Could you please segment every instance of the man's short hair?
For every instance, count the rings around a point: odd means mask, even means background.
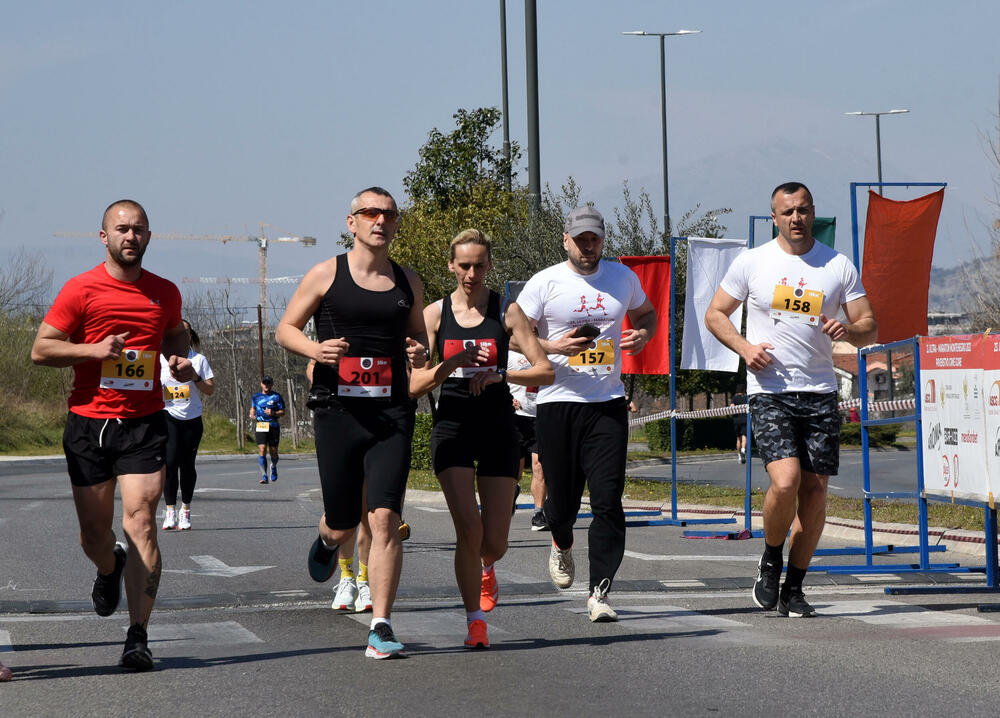
[[[370,193],[386,197],[393,201],[394,204],[396,204],[395,200],[390,192],[379,186],[372,186],[357,192],[352,199],[351,204],[351,211],[353,212],[358,209],[359,201],[361,196],[367,193]]]
[[[771,201],[770,205],[773,212],[774,208],[774,200],[778,193],[789,194],[793,194],[801,190],[805,190],[809,198],[810,205],[814,205],[813,197],[809,189],[803,183],[795,181],[791,181],[778,185],[771,194]]]
[[[144,208],[136,201],[129,199],[120,199],[110,204],[103,213],[101,226],[103,231],[107,232],[107,221],[113,210],[119,206],[126,206],[140,211],[145,221],[148,229],[149,221],[148,216]]]

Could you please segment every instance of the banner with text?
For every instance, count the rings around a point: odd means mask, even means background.
[[[1000,482],[1000,453],[996,438],[1000,425],[1000,336],[964,336],[920,337],[920,356],[921,404],[924,449],[923,472],[924,486],[927,493],[992,503],[992,483]]]

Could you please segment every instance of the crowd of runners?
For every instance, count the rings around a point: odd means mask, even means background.
[[[401,214],[389,191],[372,186],[355,194],[345,221],[354,241],[349,251],[319,263],[304,276],[276,330],[279,345],[309,359],[309,407],[313,413],[323,513],[307,555],[308,574],[325,583],[340,569],[333,608],[372,613],[365,654],[380,660],[404,653],[390,620],[400,578],[406,527],[401,517],[410,462],[416,398],[438,389],[431,440],[432,460],[455,526],[455,577],[465,610],[468,648],[489,648],[485,613],[496,609],[502,593],[494,567],[506,552],[512,507],[523,468],[532,471],[533,529],[552,532],[547,567],[555,587],[568,588],[577,580],[572,531],[586,489],[593,514],[587,540],[588,617],[594,623],[618,620],[609,595],[625,552],[624,486],[629,407],[621,377],[622,356],[639,353],[656,334],[658,315],[633,271],[602,256],[606,232],[603,216],[590,205],[570,211],[561,240],[567,259],[530,277],[515,301],[507,302],[486,286],[494,253],[490,238],[475,228],[457,233],[444,260],[456,279],[455,291],[425,307],[421,278],[388,258]],[[155,514],[161,496],[165,503],[164,530],[188,530],[195,479],[195,457],[202,432],[201,397],[213,393],[213,374],[191,325],[181,318],[181,297],[175,285],[141,267],[151,235],[146,211],[136,201],[119,200],[105,209],[100,236],[106,248],[104,262],[66,283],[39,328],[31,353],[34,363],[75,369],[64,444],[83,551],[97,569],[91,597],[96,614],[108,617],[118,609],[123,583],[131,622],[119,665],[139,671],[154,667],[146,633],[162,571]],[[806,186],[793,182],[778,186],[770,198],[777,239],[741,254],[725,275],[704,320],[711,332],[745,360],[750,409],[756,444],[771,480],[764,507],[765,546],[751,598],[759,607],[789,616],[814,616],[801,585],[822,529],[828,476],[837,473],[839,425],[831,342],[843,339],[861,347],[875,338],[875,319],[853,264],[812,238],[813,200]],[[257,440],[260,484],[276,482],[283,399],[265,375],[249,409]],[[728,319],[742,302],[748,306],[746,337]],[[120,489],[124,517],[119,542],[113,523],[116,486]],[[780,584],[785,536],[791,535],[785,584]],[[0,664],[0,682],[12,677]],[[304,331],[313,319],[315,337]]]

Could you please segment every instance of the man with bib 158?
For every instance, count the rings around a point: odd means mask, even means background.
[[[876,320],[855,267],[846,257],[816,241],[811,234],[815,213],[812,195],[802,183],[790,182],[778,186],[771,195],[771,216],[779,232],[775,240],[741,254],[729,268],[705,315],[706,326],[721,342],[740,355],[746,363],[749,400],[754,439],[771,480],[763,510],[765,548],[751,597],[759,607],[793,617],[811,617],[817,614],[804,597],[802,583],[825,523],[825,507],[828,477],[838,473],[840,419],[832,357],[832,341],[841,339],[861,348],[876,339]],[[747,304],[747,338],[743,338],[728,318],[744,300]],[[791,529],[787,575],[780,589],[784,541]]]

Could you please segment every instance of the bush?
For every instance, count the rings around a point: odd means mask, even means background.
[[[693,420],[677,420],[677,451],[689,451],[709,448],[722,449],[731,448],[735,443],[735,432],[731,416]],[[670,419],[660,419],[646,425],[647,440],[650,451],[659,452],[671,451],[670,432]]]
[[[901,426],[891,424],[887,425],[872,426],[868,428],[869,446],[873,447],[890,446],[894,444]],[[840,438],[841,444],[848,445],[861,445],[861,423],[844,423],[841,425]]]
[[[412,444],[411,468],[426,470],[432,470],[432,463],[430,441],[433,422],[431,414],[427,413],[416,413]]]

